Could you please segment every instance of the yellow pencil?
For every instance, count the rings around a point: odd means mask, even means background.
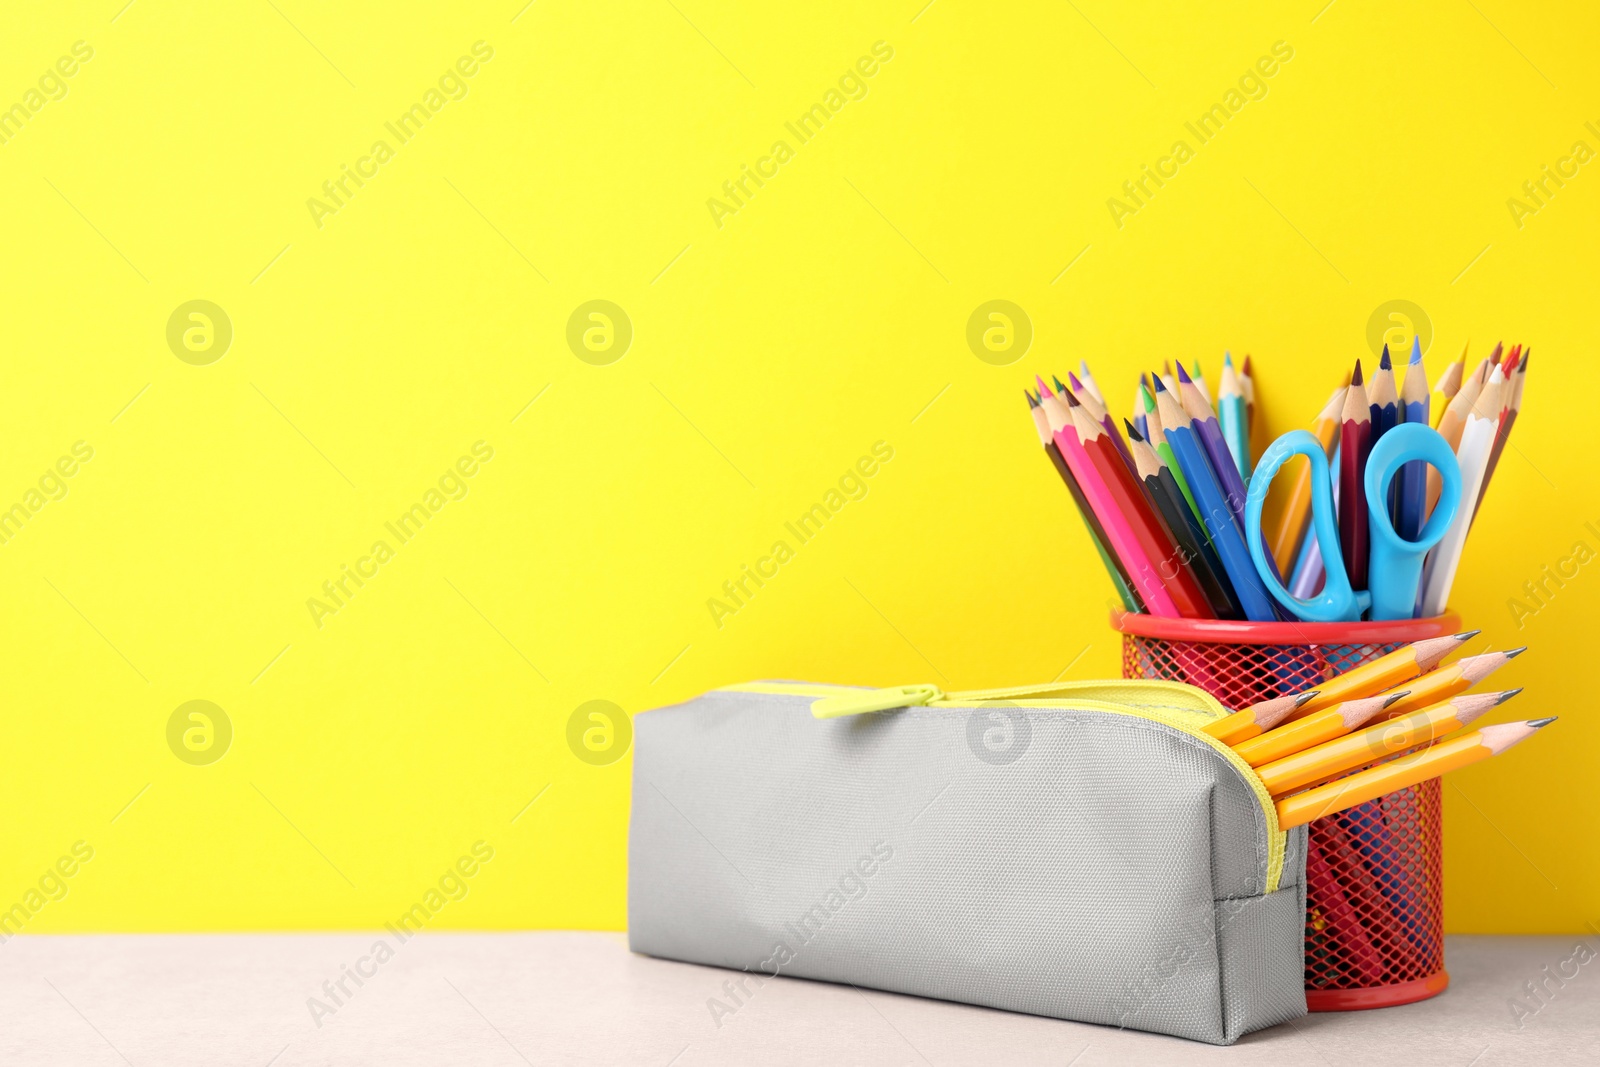
[[[1451,700],[1376,724],[1261,766],[1256,771],[1269,792],[1277,796],[1312,785],[1338,774],[1376,761],[1463,728],[1494,707],[1507,701],[1522,690],[1516,689],[1502,692],[1458,695]]]
[[[1404,692],[1391,695],[1387,694],[1349,701],[1295,720],[1234,746],[1235,752],[1253,767],[1258,767],[1346,734],[1368,722],[1404,696]]]
[[[1292,718],[1297,718],[1342,702],[1380,693],[1432,669],[1450,653],[1481,632],[1474,630],[1445,637],[1428,639],[1400,648],[1367,664],[1350,670],[1317,684],[1318,695],[1294,711]]]
[[[1386,709],[1386,718],[1394,719],[1406,713],[1444,701],[1458,693],[1466,691],[1510,660],[1527,650],[1525,646],[1508,651],[1487,653],[1464,658],[1443,666],[1403,684],[1410,694]]]
[[[1259,735],[1280,723],[1293,711],[1317,695],[1314,690],[1304,693],[1296,694],[1255,703],[1222,719],[1215,720],[1203,728],[1205,732],[1229,745],[1234,745]]]
[[[1549,717],[1535,720],[1491,725],[1422,750],[1414,754],[1376,766],[1311,790],[1286,797],[1277,803],[1279,829],[1285,830],[1346,809],[1501,753],[1556,720]]]

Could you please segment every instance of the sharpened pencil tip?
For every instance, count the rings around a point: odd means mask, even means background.
[[[1160,375],[1153,375],[1152,385],[1157,393],[1164,393],[1167,391]]]
[[[1070,392],[1058,377],[1053,375],[1053,380],[1058,392],[1061,393],[1065,393]]]
[[[1132,422],[1126,418],[1123,420],[1125,429],[1129,438],[1134,441],[1141,443],[1144,439]]]
[[[1504,691],[1499,695],[1499,699],[1496,702],[1496,706],[1503,704],[1523,691],[1523,687],[1519,687],[1514,689]]]
[[[1225,351],[1224,358],[1224,366],[1231,367],[1233,363],[1231,356],[1231,352]]]
[[[1379,364],[1379,370],[1392,370],[1392,365],[1390,353],[1388,345],[1384,343],[1380,357]]]
[[[1242,366],[1242,373],[1247,376],[1251,376],[1251,357],[1248,353],[1244,359]]]
[[[1081,380],[1069,370],[1069,381],[1071,388],[1075,392],[1082,391],[1083,387]]]
[[[1360,359],[1358,358],[1355,363],[1349,385],[1353,386],[1359,386],[1363,385],[1363,373]]]
[[[1412,351],[1409,362],[1414,365],[1422,362],[1422,354],[1420,348],[1420,339],[1414,335]]]
[[[1294,706],[1298,708],[1318,696],[1320,691],[1313,690],[1299,695],[1294,702]]]
[[[1525,725],[1537,729],[1545,726],[1556,721],[1558,717],[1551,716],[1539,719],[1526,721]]]
[[[1029,404],[1030,409],[1039,406],[1039,402],[1029,390],[1025,389],[1024,392]]]
[[[1079,373],[1086,377],[1089,376],[1089,369],[1085,360],[1080,359]]]
[[[1458,641],[1467,641],[1481,633],[1481,629],[1476,629],[1452,635]]]
[[[1069,391],[1064,391],[1065,398],[1069,409],[1081,407],[1081,403],[1075,395]]]
[[[1508,659],[1513,659],[1527,651],[1528,646],[1522,646],[1515,649],[1509,650],[1502,654]]]
[[[1036,375],[1036,384],[1038,385],[1041,397],[1049,395],[1053,395],[1048,387],[1042,378]]]
[[[1410,695],[1410,690],[1406,690],[1393,695],[1384,701],[1382,707],[1386,708],[1397,702],[1403,698]]]
[[[1177,378],[1180,383],[1188,384],[1192,382],[1192,378],[1185,370],[1181,362],[1177,363],[1176,371]]]

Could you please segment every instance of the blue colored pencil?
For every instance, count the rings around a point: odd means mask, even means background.
[[[1247,618],[1253,621],[1273,621],[1278,618],[1273,602],[1262,583],[1244,542],[1241,526],[1236,522],[1204,448],[1195,432],[1192,420],[1156,376],[1158,412],[1166,442],[1170,446],[1189,485],[1207,531]]]
[[[1239,530],[1243,531],[1246,490],[1237,465],[1225,440],[1215,413],[1205,395],[1189,376],[1180,362],[1177,368],[1182,409],[1187,414],[1208,458],[1216,480],[1221,488]],[[1165,428],[1165,412],[1163,408],[1163,428]]]
[[[1425,521],[1427,476],[1428,466],[1424,461],[1418,460],[1404,464],[1396,480],[1395,531],[1403,540],[1414,541],[1418,539]],[[1413,338],[1413,347],[1400,394],[1400,411],[1405,423],[1428,425],[1430,421],[1430,393],[1423,366],[1419,340]]]

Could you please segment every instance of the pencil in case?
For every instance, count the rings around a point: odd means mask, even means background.
[[[736,986],[750,997],[770,975],[799,977],[1229,1044],[1244,1034],[1303,1015],[1306,827],[1280,833],[1271,797],[1245,762],[1199,728],[1227,712],[1208,694],[1179,682],[1119,681],[942,694],[933,685],[881,690],[761,682],[714,692],[636,717],[629,880],[629,946],[643,954],[749,972]],[[712,1019],[735,1009],[718,987],[707,991]]]

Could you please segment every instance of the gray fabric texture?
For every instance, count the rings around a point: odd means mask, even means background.
[[[629,945],[644,954],[747,971],[817,979],[1227,1044],[1247,1032],[1305,1014],[1302,959],[1304,829],[1291,832],[1280,890],[1266,895],[1267,842],[1264,813],[1239,771],[1198,738],[1147,719],[1095,710],[911,708],[829,720],[814,720],[807,696],[720,692],[636,718],[629,882]]]

